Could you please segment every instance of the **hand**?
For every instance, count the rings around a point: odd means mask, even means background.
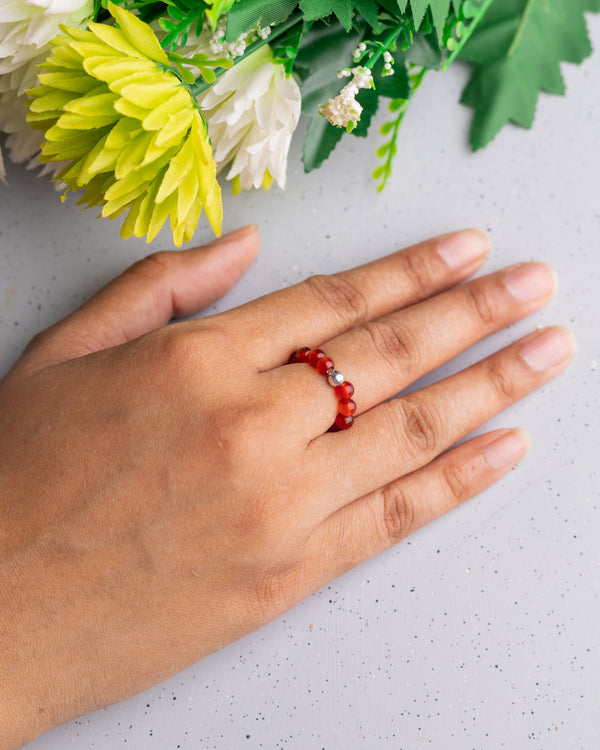
[[[132,267],[71,316],[36,337],[0,387],[0,747],[15,748],[54,725],[139,692],[271,620],[333,578],[392,545],[496,481],[526,454],[529,439],[519,430],[496,430],[447,450],[457,440],[564,369],[574,353],[573,337],[561,327],[537,331],[460,373],[398,399],[389,398],[485,336],[541,308],[555,292],[554,274],[544,264],[523,264],[456,286],[480,267],[488,251],[488,237],[476,230],[447,235],[336,276],[318,276],[223,314],[164,327],[171,317],[188,315],[225,292],[252,262],[259,248],[256,228],[246,228],[202,249],[153,255]],[[303,345],[321,346],[356,387],[357,417],[351,430],[328,434],[338,403],[324,377],[306,364],[286,365],[289,354]]]

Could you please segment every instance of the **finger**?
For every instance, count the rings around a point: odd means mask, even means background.
[[[250,225],[235,231],[204,247],[189,250],[155,253],[133,265],[72,314],[36,337],[27,352],[37,363],[48,364],[53,361],[62,361],[127,342],[166,324],[171,318],[188,315],[211,304],[229,290],[255,260],[259,247],[259,237],[256,225]]]
[[[450,446],[508,406],[542,385],[563,370],[572,359],[575,349],[574,336],[566,329],[557,326],[534,332],[508,347],[461,372],[406,396],[382,404],[357,418],[350,431],[325,434],[310,444],[307,459],[315,476],[321,476],[333,466],[337,467],[335,486],[336,496],[331,498],[332,503],[339,502],[338,497],[354,499],[390,482],[399,475],[399,466],[405,475],[427,464]]]
[[[315,578],[311,581],[314,589],[382,551],[391,547],[419,528],[451,510],[482,491],[498,480],[525,456],[530,446],[529,435],[521,430],[497,430],[472,439],[446,452],[426,466],[342,507],[324,521],[310,539],[305,571]]]
[[[420,377],[445,363],[483,338],[538,310],[550,300],[557,288],[556,275],[548,265],[539,263],[523,263],[474,280],[388,316],[362,324],[323,344],[323,349],[354,386],[357,415],[394,396]],[[285,377],[275,370],[264,374],[269,379],[288,379],[287,387],[282,393],[306,388],[306,407],[303,413],[310,438],[323,434],[332,423],[337,405],[329,387],[322,383],[317,387],[306,364],[285,368]]]
[[[444,235],[351,270],[329,276],[317,275],[286,289],[273,293],[226,313],[234,330],[246,330],[251,324],[252,336],[247,345],[248,355],[260,370],[269,369],[285,363],[292,351],[306,345],[315,346],[362,322],[382,316],[434,294],[465,279],[479,267],[489,252],[490,242],[488,236],[477,228]]]

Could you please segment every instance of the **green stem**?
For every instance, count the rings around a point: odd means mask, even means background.
[[[514,38],[508,51],[507,56],[512,56],[521,38],[533,8],[533,6],[536,0],[527,0],[527,4],[525,8],[520,22]]]
[[[292,55],[286,60],[280,60],[285,65],[286,73],[289,77],[292,74],[293,68],[302,43],[305,37],[312,27],[314,22],[304,20],[302,29],[298,36],[296,44],[292,51]]]
[[[402,101],[393,127],[385,161],[383,165],[382,180],[378,188],[378,192],[381,192],[385,187],[388,179],[391,175],[392,171],[392,164],[395,153],[395,146],[398,136],[399,131],[411,100],[414,95],[421,85],[427,69],[423,68],[419,72],[410,77],[410,89],[408,97]]]
[[[388,50],[396,41],[404,29],[404,25],[400,25],[393,31],[373,54],[369,59],[365,66],[366,67],[372,70],[374,66],[383,53]]]
[[[475,14],[466,19],[461,12],[457,18],[457,22],[462,22],[466,29],[463,35],[460,39],[454,39],[457,43],[455,49],[451,53],[443,64],[442,71],[445,72],[449,66],[459,54],[475,30],[477,26],[487,11],[493,0],[479,0],[479,6],[476,10]]]
[[[283,23],[276,27],[270,35],[265,39],[260,38],[250,45],[245,51],[243,55],[235,59],[233,63],[233,67],[261,48],[284,34],[295,25],[303,20],[302,14],[296,14]],[[198,78],[193,86],[189,87],[193,97],[197,97],[213,85],[208,83],[203,78]],[[216,71],[216,78],[220,77],[227,69],[223,68]]]

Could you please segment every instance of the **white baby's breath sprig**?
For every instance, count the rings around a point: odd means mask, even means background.
[[[362,42],[353,50],[352,54],[354,62],[358,62],[360,60],[367,49],[366,43]]]
[[[357,66],[348,71],[344,69],[338,73],[338,77],[345,77],[351,73],[353,77],[351,81],[345,85],[337,96],[326,101],[319,109],[320,114],[335,126],[344,127],[349,131],[353,130],[360,119],[363,109],[356,97],[360,89],[373,88],[373,79],[371,70],[364,66]]]
[[[394,59],[392,55],[388,50],[383,51],[383,58],[384,62],[382,76],[386,76],[393,75],[394,71],[393,67]]]
[[[248,47],[258,39],[266,40],[272,32],[272,25],[263,27],[259,24],[243,33],[233,41],[226,41],[226,18],[221,16],[214,31],[209,27],[205,27],[199,36],[190,36],[181,51],[185,55],[191,55],[199,52],[210,53],[216,57],[235,59],[244,55]]]

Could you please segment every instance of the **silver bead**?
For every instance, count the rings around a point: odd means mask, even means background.
[[[339,371],[332,369],[327,371],[328,383],[333,387],[341,385],[345,379],[343,374]]]

